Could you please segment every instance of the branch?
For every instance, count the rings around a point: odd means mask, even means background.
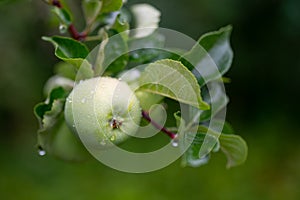
[[[172,139],[176,138],[176,135],[178,135],[168,130],[164,127],[159,124],[151,119],[148,112],[147,112],[143,110],[142,109],[142,114],[143,118],[147,120],[149,122],[156,128],[161,131],[165,133]]]
[[[60,1],[58,0],[52,0],[51,3],[52,5],[58,7],[58,8],[62,8],[62,5]]]
[[[74,25],[72,24],[70,24],[68,28],[68,31],[72,38],[76,40],[81,41],[85,39],[87,35],[87,32],[83,31],[85,32],[78,32]],[[47,3],[58,8],[62,9],[63,7],[62,2],[61,4],[60,0],[46,0]]]

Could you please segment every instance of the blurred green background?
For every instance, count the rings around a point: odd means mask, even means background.
[[[0,106],[0,154],[1,158],[0,173],[0,199],[152,199],[265,199],[300,199],[300,150],[299,141],[300,125],[299,121],[300,51],[300,0],[266,0],[262,1],[218,0],[153,0],[149,1],[129,0],[130,4],[136,2],[148,2],[159,8],[163,13],[161,26],[182,32],[196,39],[202,34],[228,24],[233,24],[232,44],[235,54],[235,58],[231,71],[226,75],[232,79],[232,83],[225,85],[231,101],[227,111],[228,118],[238,133],[248,142],[249,152],[248,160],[244,165],[229,170],[225,169],[226,159],[221,153],[214,154],[209,164],[199,168],[181,168],[179,161],[159,171],[146,174],[126,174],[109,168],[94,160],[83,164],[66,163],[48,156],[39,157],[35,149],[37,122],[32,112],[33,105],[42,100],[42,86],[53,71],[53,64],[58,61],[54,56],[52,47],[40,39],[42,35],[50,35],[59,32],[53,25],[49,8],[42,1],[18,0],[0,0],[0,38],[1,50],[0,87],[1,91]],[[77,19],[80,23],[83,19]]]

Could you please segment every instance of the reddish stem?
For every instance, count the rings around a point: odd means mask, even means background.
[[[142,111],[142,115],[144,119],[145,119],[149,122],[156,128],[161,131],[165,133],[172,139],[174,139],[176,136],[176,134],[168,130],[164,127],[159,124],[151,119],[151,117],[150,117],[148,112],[144,111]]]
[[[68,30],[70,34],[73,39],[81,41],[85,39],[87,35],[87,33],[85,32],[78,32],[74,25],[72,24],[70,24],[68,28]],[[56,6],[58,8],[62,9],[63,7],[60,1],[61,0],[52,0],[51,3],[51,5]]]
[[[68,30],[70,34],[72,37],[73,38],[80,41],[85,39],[87,35],[87,33],[83,32],[81,32],[81,33],[77,31],[73,24],[70,24],[68,28]]]
[[[59,0],[52,0],[52,2],[51,2],[53,6],[55,6],[59,8],[62,8],[62,4],[61,3]]]

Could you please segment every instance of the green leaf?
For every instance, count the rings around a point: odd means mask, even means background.
[[[85,148],[79,139],[70,130],[67,126],[63,117],[63,114],[60,114],[59,118],[57,119],[56,123],[46,129],[38,131],[38,144],[37,144],[39,148],[44,150],[48,154],[52,155],[60,159],[67,161],[77,162],[86,160],[89,156]]]
[[[162,60],[149,64],[145,69],[141,76],[140,81],[140,91],[145,91],[161,95],[178,101],[187,104],[191,105],[203,110],[209,109],[209,105],[203,101],[200,95],[200,89],[198,84],[195,78],[191,72],[184,66],[180,62],[172,60],[166,59]]]
[[[84,59],[80,67],[77,72],[76,76],[76,80],[77,82],[81,80],[92,78],[94,75],[94,70],[92,68],[91,64],[85,59]]]
[[[104,71],[108,72],[109,73],[116,74],[123,70],[127,64],[128,62],[128,54],[125,52],[128,52],[128,48],[127,44],[122,35],[123,34],[118,34],[113,36],[109,38],[106,32],[104,32],[103,35],[103,40],[99,47],[98,53],[96,57],[95,66],[95,76],[97,76],[102,75]]]
[[[89,53],[89,51],[85,45],[75,40],[70,38],[57,36],[52,36],[54,37],[42,37],[43,40],[51,42],[54,45],[55,49],[55,55],[60,59],[75,66],[77,72],[76,77],[77,80],[80,80],[90,78],[94,76],[94,72],[91,65],[86,59]]]
[[[120,10],[123,4],[123,0],[102,0],[102,4],[103,4],[102,6],[101,13],[107,13]]]
[[[173,114],[175,115],[173,115],[176,121],[176,125],[178,132],[179,135],[177,135],[177,139],[179,140],[183,139],[181,138],[184,137],[185,132],[186,128],[186,124],[185,120],[181,117],[181,115],[180,111],[178,111]]]
[[[218,82],[210,82],[206,84],[208,85],[201,88],[202,94],[201,92],[202,97],[205,102],[209,103],[210,107],[210,110],[206,110],[201,113],[200,117],[200,121],[205,121],[209,120],[214,116],[221,110],[226,106],[229,101],[228,97],[227,97],[225,92],[221,86]]]
[[[94,68],[95,74],[95,76],[101,76],[104,72],[106,69],[104,65],[105,55],[105,48],[109,40],[107,32],[103,30],[101,33],[102,41],[99,46],[97,52],[95,60]]]
[[[163,48],[165,43],[165,37],[157,31],[153,33],[152,34],[147,36],[148,37],[138,38],[132,38],[128,41],[128,45],[131,51],[132,50],[146,48]]]
[[[54,89],[50,92],[49,96],[45,102],[37,104],[34,109],[34,113],[39,121],[40,127],[38,131],[38,147],[44,150],[46,149],[48,150],[47,146],[48,140],[48,136],[45,137],[43,133],[48,132],[53,129],[53,128],[62,114],[64,108],[64,104],[67,93],[62,87],[59,87]]]
[[[221,134],[219,138],[220,142],[220,147],[221,149],[227,157],[227,168],[233,167],[241,164],[244,163],[247,157],[248,150],[246,142],[239,136],[238,135],[228,134]]]
[[[173,114],[176,120],[176,125],[179,131],[178,134],[177,138],[179,146],[181,150],[185,151],[182,157],[181,164],[183,167],[188,166],[194,167],[198,167],[207,163],[209,162],[210,156],[209,151],[208,153],[204,155],[200,155],[200,152],[203,144],[205,140],[205,137],[211,137],[210,135],[206,135],[206,130],[208,129],[203,130],[201,129],[197,129],[193,131],[192,129],[185,125],[185,120],[180,116],[180,112],[179,111]],[[196,133],[193,132],[196,131]]]
[[[50,77],[47,81],[44,87],[44,93],[46,96],[54,89],[60,87],[64,88],[67,91],[71,91],[74,85],[74,81],[70,79],[57,75],[53,75],[55,76]]]
[[[140,38],[133,38],[129,39],[128,43],[129,51],[129,58],[130,62],[136,63],[139,64],[143,64],[157,61],[158,60],[169,58],[174,60],[178,60],[179,56],[164,49],[165,39],[165,37],[156,31],[150,35],[146,37]]]
[[[199,152],[198,153],[200,158],[205,156],[211,152],[215,152],[219,150],[219,141],[218,139],[221,134],[220,132],[213,131],[213,130],[201,125],[201,126],[198,127],[198,133],[205,134],[206,136],[204,140],[203,144],[201,144],[201,147]]]
[[[82,6],[86,22],[87,25],[89,25],[94,22],[97,17],[99,14],[102,7],[102,1],[98,0],[83,0],[82,2]]]
[[[210,158],[210,154],[209,153],[200,156],[199,153],[205,139],[206,135],[202,133],[197,133],[194,138],[187,133],[188,134],[185,134],[184,140],[191,140],[189,141],[190,143],[192,139],[192,142],[189,148],[187,149],[182,158],[182,166],[185,166],[198,167],[202,165],[207,164]]]
[[[50,92],[48,97],[46,101],[35,106],[34,112],[40,124],[40,127],[37,134],[38,138],[38,148],[44,150],[48,153],[55,156],[65,160],[75,161],[82,160],[86,154],[86,150],[78,139],[75,135],[71,133],[68,127],[66,126],[63,113],[65,100],[68,95],[70,91],[66,90],[61,87],[57,87]]]
[[[232,27],[230,26],[226,26],[217,31],[205,34],[199,39],[198,44],[193,47],[192,50],[180,58],[180,59],[193,73],[197,78],[201,86],[206,82],[218,79],[228,71],[232,63],[233,56],[233,52],[231,48],[229,40],[231,35]]]
[[[121,14],[119,14],[116,19],[115,22],[111,27],[111,29],[115,30],[117,33],[121,33],[125,31],[129,30],[129,23],[122,18]],[[127,40],[128,35],[129,34],[124,34],[127,36],[126,38]]]
[[[188,141],[193,141],[191,145],[184,155],[183,160],[183,165],[196,166],[203,164],[200,160],[206,158],[211,152],[215,152],[220,149],[227,157],[227,166],[228,168],[239,165],[245,162],[247,155],[247,144],[240,136],[231,134],[219,133],[215,131],[204,126],[198,126],[198,132],[194,138],[187,133],[184,138]],[[225,126],[222,130],[228,131]],[[210,148],[213,144],[215,148]]]
[[[235,134],[235,132],[233,128],[230,123],[226,122],[225,121],[222,132],[224,134]]]
[[[214,126],[219,128],[219,127],[223,127],[222,132],[222,134],[235,134],[235,132],[233,128],[230,123],[229,124],[226,120],[225,122],[221,120],[215,119],[214,120]]]
[[[114,36],[110,38],[106,46],[105,47],[105,53],[104,66],[108,66],[107,71],[108,71],[114,74],[118,73],[123,70],[126,66],[128,62],[128,53],[127,55],[128,49],[127,43],[124,39],[123,34],[125,34],[126,33],[123,33],[115,35]],[[112,63],[110,62],[113,61]]]
[[[60,22],[68,26],[72,23],[72,18],[70,14],[66,9],[62,8],[54,7],[52,10],[52,12],[56,14],[60,20]]]
[[[55,88],[50,92],[48,97],[46,101],[42,103],[37,104],[34,109],[34,113],[36,116],[40,124],[40,130],[44,130],[52,126],[55,122],[57,117],[61,112],[63,109],[65,99],[69,93],[70,92],[61,87],[56,87],[58,88]]]
[[[57,119],[63,110],[64,108],[64,99],[55,99],[52,104],[51,106],[51,110],[45,112],[43,116],[42,123],[42,129],[40,130],[46,130],[50,128],[56,123]]]
[[[182,119],[180,115],[180,111],[178,111],[174,113],[174,117],[176,121],[176,124],[177,128],[180,127],[181,122],[181,118]]]
[[[85,45],[75,40],[70,38],[57,36],[52,36],[54,37],[42,37],[43,40],[50,42],[54,45],[55,49],[55,55],[60,59],[64,61],[72,64],[79,68],[83,61],[87,56],[89,53],[89,51]]]

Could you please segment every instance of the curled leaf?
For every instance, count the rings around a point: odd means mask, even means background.
[[[191,105],[203,110],[209,109],[209,105],[203,101],[200,95],[200,89],[198,84],[195,78],[191,72],[184,66],[180,62],[168,59],[165,59],[149,64],[145,69],[140,79],[140,86],[139,90],[153,93],[173,99],[186,104]]]
[[[207,33],[200,37],[197,44],[187,53],[180,58],[180,59],[193,73],[196,77],[198,81],[201,86],[210,81],[218,79],[228,71],[231,65],[233,57],[233,52],[231,48],[229,40],[231,35],[232,27],[230,26],[226,26],[217,31]]]
[[[227,168],[230,168],[241,164],[244,163],[247,157],[248,151],[247,145],[246,143],[240,136],[231,134],[222,134],[219,139],[220,141],[220,147],[222,151],[223,151],[227,158]]]

